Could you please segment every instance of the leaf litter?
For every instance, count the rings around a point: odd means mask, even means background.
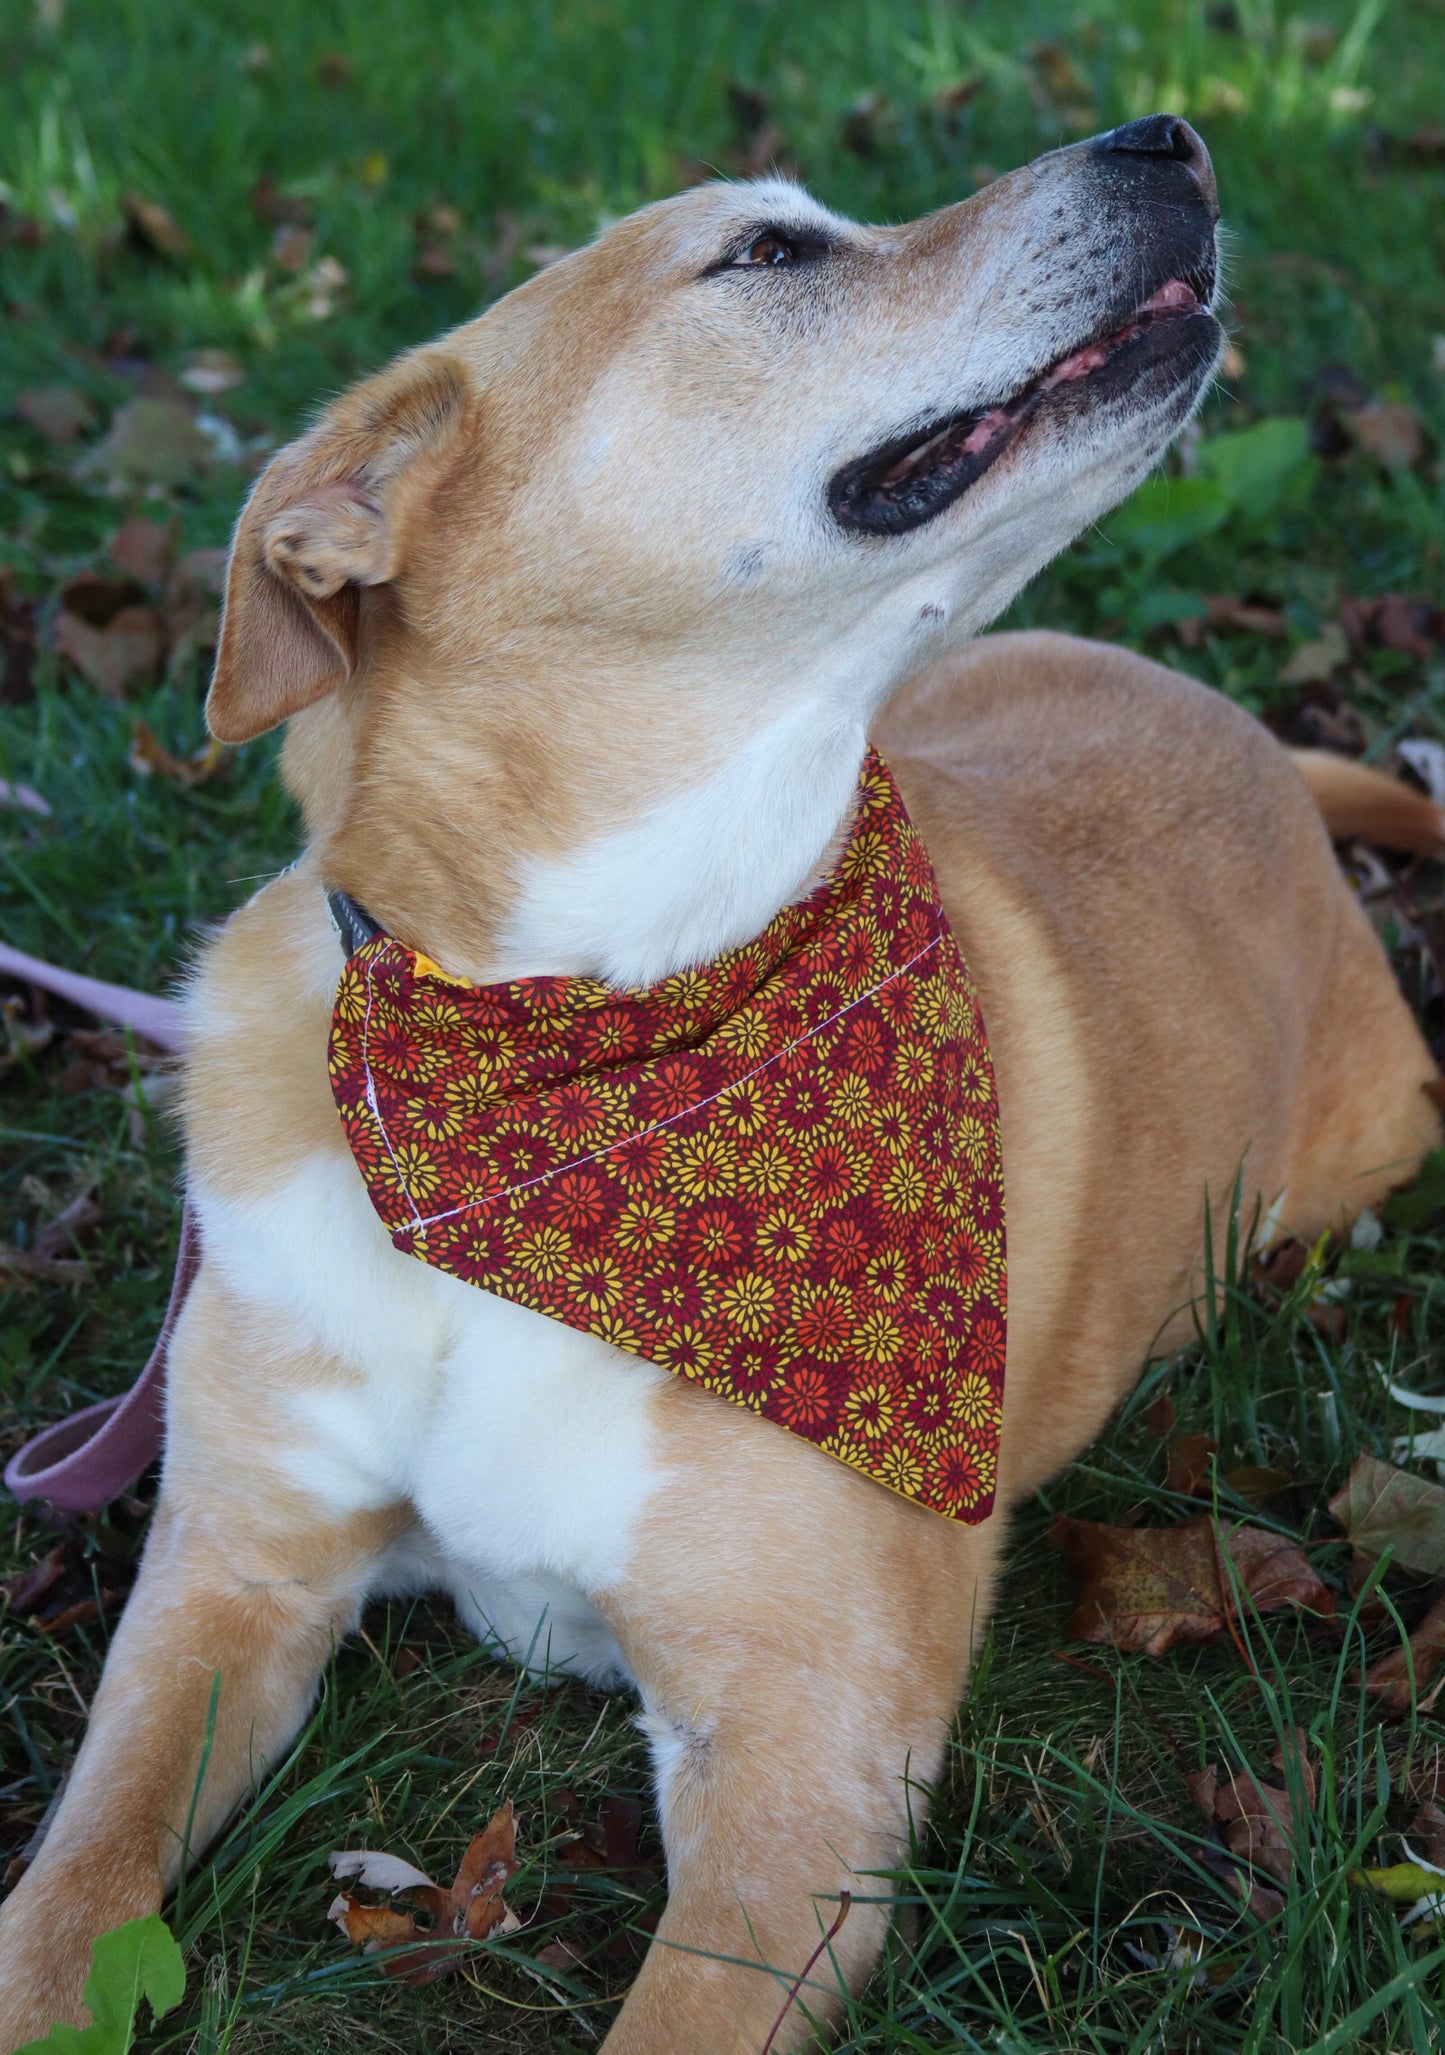
[[[354,1878],[362,1888],[409,1902],[369,1904],[348,1891],[337,1894],[328,1912],[348,1940],[368,1954],[387,1953],[382,1966],[387,1976],[412,1985],[428,1983],[461,1967],[469,1946],[496,1933],[514,1933],[522,1924],[502,1895],[516,1868],[514,1807],[507,1799],[468,1846],[450,1886],[442,1887],[413,1865],[389,1854],[365,1850],[333,1851],[327,1862],[338,1880]]]

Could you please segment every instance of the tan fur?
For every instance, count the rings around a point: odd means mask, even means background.
[[[1341,1225],[1409,1174],[1440,1135],[1429,1055],[1339,874],[1305,777],[1258,724],[1202,688],[1136,656],[1049,634],[956,643],[1163,445],[1170,423],[1113,442],[1060,493],[1065,438],[1025,446],[917,545],[826,547],[755,576],[751,537],[779,532],[762,494],[834,419],[839,462],[850,408],[885,423],[911,347],[944,369],[1011,317],[1018,377],[1072,344],[1039,305],[1060,222],[1098,220],[1090,158],[1070,150],[910,229],[854,232],[830,307],[772,327],[695,285],[748,191],[694,194],[634,218],[452,337],[357,389],[262,479],[238,531],[211,719],[235,737],[294,714],[284,760],[311,836],[305,859],[233,917],[207,951],[192,997],[185,1112],[192,1175],[218,1202],[244,1210],[315,1164],[346,1164],[324,1066],[338,952],[322,913],[322,882],[347,887],[392,931],[467,976],[496,975],[537,867],[599,845],[721,769],[867,651],[866,711],[907,681],[874,728],[932,853],[947,909],[979,987],[998,1074],[1007,1183],[1011,1318],[998,1512],[977,1529],[943,1522],[680,1380],[661,1380],[646,1402],[658,1475],[623,1574],[591,1592],[638,1683],[661,1762],[671,1897],[655,1944],[606,2044],[610,2055],[754,2055],[845,1888],[900,1859],[992,1603],[1010,1508],[1086,1446],[1153,1352],[1187,1333],[1209,1199],[1219,1226],[1234,1186],[1307,1237]],[[307,1403],[348,1404],[359,1368],[309,1345],[247,1285],[240,1246],[208,1254],[175,1343],[166,1470],[154,1529],[57,1823],[0,1921],[0,2049],[79,2013],[89,1936],[159,1903],[174,1874],[214,1671],[223,1708],[194,1837],[203,1843],[298,1724],[320,1669],[413,1510],[403,1499],[328,1518],[293,1465]],[[871,1968],[888,1914],[860,1903],[774,2044],[796,2049]],[[1359,785],[1322,794],[1332,820],[1400,822],[1410,810]],[[842,798],[797,867],[805,880],[835,833]]]
[[[1392,848],[1437,855],[1445,850],[1445,811],[1405,784],[1331,751],[1299,749],[1291,753],[1331,833],[1337,841],[1357,835]]]

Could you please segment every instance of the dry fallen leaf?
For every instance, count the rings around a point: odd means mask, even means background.
[[[193,354],[179,375],[180,383],[188,390],[206,397],[213,397],[234,389],[243,382],[245,374],[242,366],[235,357],[220,349],[201,349]]]
[[[34,695],[33,671],[37,646],[34,605],[16,590],[9,566],[0,566],[0,704],[17,705],[27,703]]]
[[[1170,1448],[1166,1488],[1185,1496],[1196,1496],[1202,1491],[1208,1495],[1212,1471],[1212,1458],[1218,1454],[1218,1444],[1202,1434],[1180,1437]]]
[[[418,1869],[396,1857],[365,1850],[334,1852],[327,1861],[337,1879],[356,1878],[361,1887],[411,1899],[411,1906],[368,1905],[347,1893],[337,1895],[328,1912],[347,1938],[369,1954],[398,1948],[408,1951],[390,1957],[383,1966],[387,1975],[411,1984],[426,1983],[459,1967],[467,1945],[496,1932],[515,1932],[521,1923],[505,1904],[502,1891],[516,1869],[513,1807],[508,1799],[467,1848],[452,1885],[444,1890]],[[430,1924],[418,1923],[420,1913]]]
[[[104,1608],[123,1598],[134,1575],[126,1565],[101,1557],[86,1559],[78,1532],[70,1532],[33,1566],[0,1583],[9,1621],[23,1620],[30,1626],[55,1636],[98,1620]]]
[[[1339,608],[1339,624],[1354,649],[1374,647],[1401,651],[1421,662],[1428,661],[1436,646],[1445,642],[1445,611],[1427,598],[1391,593],[1367,598],[1346,598]]]
[[[1337,624],[1329,623],[1317,637],[1300,644],[1278,672],[1279,683],[1301,686],[1326,683],[1349,658],[1349,645],[1343,630]]]
[[[1191,1793],[1228,1857],[1209,1864],[1233,1882],[1253,1914],[1263,1920],[1273,1917],[1283,1908],[1283,1894],[1274,1886],[1287,1884],[1295,1863],[1295,1844],[1301,1823],[1296,1821],[1283,1747],[1277,1746],[1271,1760],[1279,1776],[1263,1783],[1244,1771],[1219,1773],[1215,1764],[1185,1778]],[[1296,1729],[1289,1749],[1298,1772],[1298,1786],[1307,1808],[1313,1806],[1316,1793],[1315,1771],[1307,1756],[1304,1735]]]
[[[144,776],[158,775],[183,786],[193,788],[208,782],[228,762],[232,752],[214,737],[210,738],[187,758],[178,757],[164,746],[145,722],[137,720],[134,725],[128,758],[131,768]]]
[[[1328,1510],[1345,1531],[1357,1554],[1372,1561],[1391,1548],[1397,1566],[1428,1576],[1445,1576],[1445,1488],[1363,1454],[1357,1459],[1344,1486],[1329,1502]]]
[[[1077,1609],[1064,1630],[1069,1639],[1110,1644],[1124,1651],[1159,1655],[1179,1643],[1208,1643],[1221,1638],[1235,1610],[1234,1589],[1221,1586],[1220,1557],[1227,1554],[1237,1580],[1253,1606],[1262,1611],[1291,1604],[1321,1617],[1333,1616],[1335,1600],[1295,1543],[1283,1536],[1250,1526],[1229,1527],[1205,1515],[1167,1528],[1126,1528],[1081,1521],[1060,1514],[1049,1531],[1081,1585]]]
[[[105,437],[80,461],[76,475],[103,478],[123,486],[177,486],[213,460],[216,448],[189,408],[178,401],[142,395],[117,408]]]
[[[1427,451],[1426,433],[1419,414],[1411,406],[1394,402],[1373,402],[1361,409],[1342,411],[1339,418],[1354,443],[1386,470],[1410,470],[1421,462]]]
[[[127,520],[112,538],[108,546],[108,554],[115,565],[140,585],[157,590],[164,584],[176,541],[176,523],[163,524],[138,515]]]
[[[1445,1659],[1445,1597],[1438,1599],[1409,1637],[1409,1655],[1402,1646],[1370,1666],[1361,1679],[1358,1671],[1352,1673],[1389,1717],[1401,1718],[1415,1709],[1430,1710],[1436,1694],[1425,1695],[1437,1669]]]
[[[165,633],[159,614],[148,605],[131,605],[121,608],[100,627],[63,607],[53,628],[55,649],[91,684],[111,701],[122,701],[132,689],[150,682],[157,675],[165,650]]]
[[[95,408],[87,396],[74,388],[58,385],[19,392],[12,411],[51,444],[63,445],[74,441],[97,422]]]
[[[188,257],[193,253],[193,242],[166,208],[130,189],[121,196],[121,207],[133,242],[155,253],[180,259]]]

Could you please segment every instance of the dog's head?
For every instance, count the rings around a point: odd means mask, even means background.
[[[678,775],[702,735],[734,737],[800,695],[860,723],[901,679],[991,619],[1038,568],[1145,475],[1198,401],[1217,357],[1214,184],[1205,148],[1183,121],[1160,115],[1041,158],[961,203],[903,228],[860,228],[781,180],[699,188],[630,216],[466,325],[347,394],[262,476],[237,529],[209,719],[218,736],[239,741],[334,693],[328,735],[406,730],[409,750],[436,753],[439,712],[456,748],[522,751],[535,790],[550,736],[565,733],[575,762],[608,765],[621,747]]]

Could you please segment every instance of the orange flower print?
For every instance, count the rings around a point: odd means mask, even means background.
[[[935,1077],[935,1061],[931,1050],[921,1041],[909,1040],[900,1044],[894,1059],[894,1067],[900,1086],[910,1097],[926,1094],[932,1087]]]
[[[908,1284],[908,1263],[901,1251],[893,1247],[881,1251],[868,1262],[865,1273],[869,1289],[885,1305],[895,1305],[903,1296]]]
[[[770,1265],[799,1263],[807,1257],[814,1245],[814,1236],[797,1211],[780,1209],[768,1215],[758,1230],[758,1247],[761,1258]]]
[[[1005,1330],[1003,1320],[992,1313],[981,1313],[974,1321],[971,1335],[972,1355],[983,1375],[995,1378],[1002,1376],[1005,1366]]]
[[[565,1173],[550,1181],[550,1213],[555,1220],[574,1233],[595,1229],[603,1220],[608,1209],[607,1190],[600,1177],[592,1170]]]
[[[664,1367],[692,1377],[699,1377],[713,1365],[716,1352],[711,1341],[701,1328],[689,1325],[683,1325],[661,1334],[656,1345],[655,1358]]]
[[[921,1169],[911,1160],[904,1158],[897,1160],[883,1183],[883,1196],[897,1211],[906,1215],[917,1213],[922,1207],[927,1196],[927,1182]]]
[[[778,1396],[779,1413],[784,1423],[796,1430],[814,1436],[835,1416],[838,1409],[838,1396],[826,1371],[819,1367],[804,1365],[793,1372]]]
[[[999,1410],[999,1403],[987,1376],[971,1371],[961,1379],[952,1393],[950,1409],[953,1417],[965,1426],[974,1429],[990,1426],[995,1423]]]
[[[633,1201],[624,1207],[617,1223],[616,1236],[619,1246],[624,1249],[651,1253],[663,1248],[674,1236],[677,1218],[675,1209],[658,1199],[644,1197]]]
[[[825,1206],[836,1205],[848,1197],[853,1187],[853,1171],[849,1153],[837,1144],[826,1144],[811,1152],[805,1175],[806,1188],[815,1202]]]
[[[612,1256],[600,1254],[570,1265],[566,1275],[568,1287],[581,1307],[591,1314],[597,1314],[615,1307],[623,1296],[623,1278],[619,1264]]]
[[[946,1443],[934,1456],[933,1465],[940,1489],[947,1498],[966,1507],[975,1505],[983,1493],[984,1483],[977,1450],[970,1440],[956,1439]]]
[[[756,1010],[746,1009],[725,1021],[719,1031],[718,1038],[720,1045],[745,1063],[752,1064],[762,1058],[769,1048],[770,1038],[768,1024],[762,1013]]]
[[[873,1096],[866,1081],[859,1075],[849,1072],[839,1079],[832,1092],[832,1106],[835,1117],[845,1126],[855,1128],[868,1121],[873,1105]]]
[[[854,1340],[860,1359],[867,1363],[886,1364],[895,1360],[902,1350],[903,1338],[897,1323],[890,1313],[880,1308],[868,1314],[855,1331]]]
[[[656,1066],[641,1101],[645,1117],[650,1120],[670,1121],[687,1112],[698,1102],[699,1088],[694,1066],[681,1058],[662,1062]]]
[[[699,1138],[684,1140],[676,1144],[670,1167],[679,1192],[684,1198],[695,1199],[720,1196],[733,1191],[737,1182],[737,1161],[735,1145],[719,1135],[705,1135]]]
[[[520,1242],[517,1248],[517,1259],[524,1270],[544,1283],[551,1283],[564,1274],[571,1259],[573,1245],[571,1236],[561,1229],[553,1226],[542,1226]]]
[[[416,1098],[406,1102],[412,1132],[431,1142],[450,1140],[463,1132],[466,1124],[463,1112],[445,1099]]]
[[[403,1187],[417,1205],[425,1209],[440,1189],[441,1179],[437,1161],[417,1142],[405,1141],[393,1147],[396,1171]]]
[[[660,1131],[634,1135],[610,1152],[607,1160],[623,1183],[631,1188],[650,1186],[656,1182],[662,1170],[667,1150],[667,1139]]]
[[[835,1361],[845,1353],[851,1333],[852,1315],[850,1295],[836,1284],[821,1288],[814,1288],[805,1297],[795,1323],[796,1338],[802,1351],[826,1362]]]
[[[742,1228],[737,1216],[725,1207],[711,1207],[698,1213],[693,1226],[692,1239],[698,1257],[713,1266],[727,1266],[735,1262],[742,1248]]]
[[[987,1514],[997,1466],[1005,1344],[1004,1209],[996,1092],[975,993],[944,921],[934,874],[885,766],[869,753],[841,859],[831,876],[744,945],[641,991],[618,991],[592,978],[547,977],[472,987],[384,934],[362,945],[340,977],[327,1064],[355,1164],[397,1247],[444,1271],[599,1337],[811,1441],[839,1461],[942,1515],[971,1521]]]
[[[566,1141],[575,1142],[587,1137],[595,1139],[605,1119],[605,1101],[595,1088],[574,1080],[558,1088],[552,1100],[552,1123],[557,1133]]]
[[[905,1443],[894,1441],[883,1452],[875,1473],[881,1482],[896,1493],[912,1499],[919,1496],[924,1477],[924,1466],[918,1455]]]
[[[748,1079],[725,1092],[719,1102],[719,1114],[731,1130],[744,1135],[756,1134],[767,1125],[770,1115],[769,1097],[763,1086],[756,1079]]]
[[[851,1277],[866,1261],[872,1245],[869,1234],[862,1223],[849,1214],[830,1223],[825,1232],[824,1241],[827,1255],[837,1274],[845,1278]]]
[[[776,1297],[776,1287],[771,1279],[757,1272],[746,1272],[720,1293],[719,1309],[742,1333],[755,1337],[763,1332],[772,1313]]]
[[[880,1380],[854,1384],[844,1402],[843,1413],[849,1429],[869,1441],[884,1439],[891,1435],[894,1423],[894,1396],[889,1386]]]

